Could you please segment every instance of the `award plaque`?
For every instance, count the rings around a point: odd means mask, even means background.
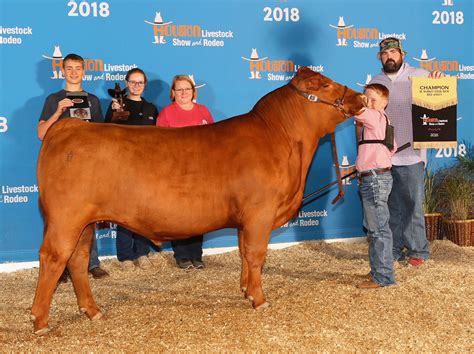
[[[69,116],[74,118],[78,118],[87,121],[91,121],[91,111],[89,106],[88,95],[86,92],[67,92],[66,97],[70,99],[75,105],[69,108]]]
[[[447,76],[438,79],[423,77],[412,77],[412,116],[413,138],[413,149],[432,148],[440,149],[443,148],[457,148],[457,105],[458,101],[457,90],[457,76]]]
[[[108,89],[108,91],[109,95],[117,100],[120,106],[120,108],[116,110],[112,113],[112,116],[111,121],[114,122],[120,121],[124,121],[128,120],[130,113],[129,111],[125,111],[123,108],[123,99],[125,95],[126,89],[122,90],[119,84],[120,83],[116,83],[114,89]]]

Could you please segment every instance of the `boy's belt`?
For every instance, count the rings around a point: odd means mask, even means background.
[[[361,172],[357,175],[359,175],[359,177],[364,177],[373,175],[374,173],[377,174],[382,174],[387,172],[391,170],[391,167],[386,167],[388,168],[375,169],[368,171]]]

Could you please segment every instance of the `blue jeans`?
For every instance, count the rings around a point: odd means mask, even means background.
[[[98,250],[96,237],[95,230],[95,226],[94,226],[92,238],[91,251],[90,250],[89,268],[87,269],[91,270],[95,268],[100,266],[100,261],[98,258]]]
[[[394,284],[395,280],[393,268],[392,239],[392,233],[389,226],[390,214],[389,216],[388,201],[389,195],[392,188],[392,177],[390,171],[378,175],[374,173],[368,176],[360,177],[360,182],[359,189],[362,201],[364,213],[364,219],[363,224],[366,229],[369,240],[369,258],[371,270],[370,274],[374,282],[382,286],[386,286]]]
[[[117,225],[116,249],[117,253],[117,259],[120,261],[133,260],[137,259],[142,256],[146,256],[150,251],[150,245],[149,240],[119,225]]]
[[[202,259],[202,254],[203,236],[199,235],[186,239],[171,241],[175,259],[182,259],[186,258],[191,259]]]
[[[393,233],[393,255],[395,260],[403,260],[406,256],[411,257],[425,259],[429,259],[429,249],[425,231],[425,225],[423,208],[424,190],[424,163],[420,162],[415,164],[406,166],[392,166],[393,188],[389,199],[390,221],[390,227]]]

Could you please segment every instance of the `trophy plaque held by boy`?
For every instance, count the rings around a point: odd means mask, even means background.
[[[87,121],[91,121],[91,110],[89,105],[88,96],[87,92],[67,92],[66,97],[70,99],[74,104],[73,106],[69,108],[69,116],[74,118],[78,118]]]
[[[121,121],[127,121],[130,115],[130,112],[123,109],[123,100],[126,90],[126,89],[122,90],[119,83],[115,83],[115,88],[113,89],[108,89],[108,92],[110,96],[117,100],[118,103],[120,107],[112,113],[112,117],[111,120],[112,122]]]

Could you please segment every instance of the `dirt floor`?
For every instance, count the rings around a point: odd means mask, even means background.
[[[264,269],[264,289],[271,307],[260,311],[254,311],[239,289],[240,262],[238,252],[205,257],[206,269],[187,272],[176,269],[171,253],[158,253],[150,256],[155,268],[146,271],[138,269],[122,272],[116,259],[102,262],[111,274],[110,278],[91,281],[96,301],[106,317],[94,323],[79,312],[71,283],[61,284],[54,295],[50,316],[51,333],[43,337],[35,336],[29,319],[38,273],[35,269],[0,274],[0,352],[105,352],[110,351],[143,352],[182,351],[188,352],[255,351],[261,352],[352,351],[412,351],[459,352],[474,351],[474,247],[459,247],[448,241],[434,241],[431,245],[432,259],[419,269],[397,263],[396,272],[398,285],[374,290],[361,290],[355,287],[369,271],[366,242],[330,244],[312,241],[281,250],[269,251]]]

